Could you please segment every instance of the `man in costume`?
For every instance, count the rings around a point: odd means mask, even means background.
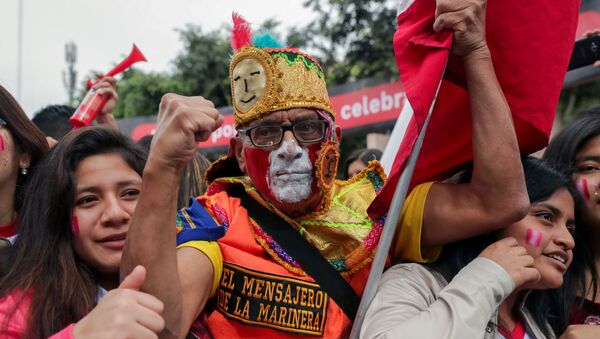
[[[144,265],[149,271],[143,290],[160,298],[165,304],[166,337],[183,337],[201,313],[207,315],[205,325],[213,337],[294,337],[298,335],[340,339],[349,335],[358,296],[362,293],[384,220],[371,220],[365,211],[386,179],[377,161],[348,181],[336,181],[340,133],[326,89],[323,70],[314,58],[296,49],[282,47],[267,34],[252,38],[247,23],[234,15],[233,46],[236,52],[231,61],[230,77],[237,137],[232,139],[228,155],[214,163],[205,175],[210,187],[205,195],[192,200],[190,206],[176,214],[175,204],[180,170],[192,155],[199,140],[205,140],[224,121],[212,103],[200,97],[184,97],[168,93],[161,102],[158,125],[145,171],[142,192],[128,236],[121,273],[129,272],[136,264]],[[462,30],[455,42],[464,57],[468,87],[475,99],[472,103],[475,133],[474,144],[502,140],[494,155],[474,147],[474,168],[471,183],[462,185],[427,183],[415,187],[405,202],[391,255],[395,258],[420,262],[435,260],[442,244],[489,231],[520,219],[528,206],[517,144],[508,108],[496,81],[480,21],[474,19],[460,7],[449,7],[448,23],[440,28]],[[320,257],[305,257],[307,252],[316,252]],[[177,235],[174,229],[172,220],[177,220]],[[333,273],[319,265],[324,262]]]

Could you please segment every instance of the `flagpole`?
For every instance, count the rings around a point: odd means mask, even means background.
[[[411,180],[422,146],[428,124],[438,95],[442,80],[441,78],[427,116],[400,177],[394,193],[380,239],[375,257],[372,264],[368,278],[351,332],[350,338],[355,339],[359,339],[360,331],[368,307],[374,298],[378,284],[384,268],[399,219],[401,210],[405,200]]]
[[[406,131],[414,112],[406,96],[403,101],[403,107],[393,129],[389,140],[385,148],[381,157],[380,162],[384,169],[384,171],[388,177],[391,172],[396,155],[406,132]]]

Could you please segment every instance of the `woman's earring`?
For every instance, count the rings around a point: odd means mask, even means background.
[[[25,175],[23,176],[27,175],[28,171],[27,168],[21,168],[21,171],[20,171],[22,175]]]

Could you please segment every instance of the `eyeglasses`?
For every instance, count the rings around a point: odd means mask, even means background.
[[[291,131],[298,142],[305,143],[314,143],[320,141],[324,138],[328,122],[320,120],[304,120],[288,125],[265,125],[253,127],[246,129],[241,129],[237,131],[248,136],[252,144],[256,147],[271,147],[280,144],[286,131]]]

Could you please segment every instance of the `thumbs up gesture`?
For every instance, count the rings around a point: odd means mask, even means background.
[[[124,279],[118,288],[109,291],[106,295],[94,309],[73,327],[73,338],[158,338],[157,334],[164,329],[164,321],[161,315],[163,308],[163,303],[153,296],[139,291],[145,280],[146,274],[145,268],[137,265],[132,272]]]

